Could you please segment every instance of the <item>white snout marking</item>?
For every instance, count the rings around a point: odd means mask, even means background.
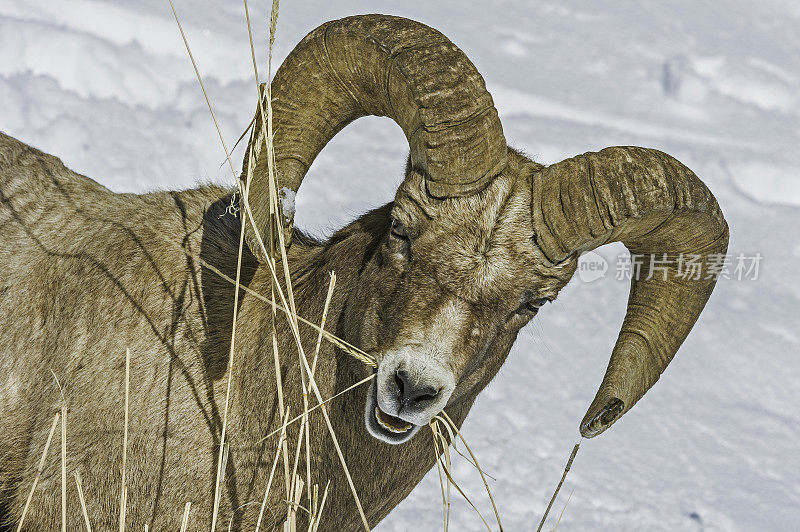
[[[466,303],[458,300],[448,300],[440,307],[429,322],[404,334],[404,343],[386,352],[380,360],[376,382],[378,406],[385,412],[415,425],[425,425],[445,407],[455,387],[455,369],[454,358],[458,345],[459,335],[471,333],[471,329],[465,329]],[[428,387],[436,391],[436,395],[413,408],[401,408],[394,379],[398,369],[406,371],[409,383],[413,386]]]
[[[425,425],[445,407],[455,387],[455,379],[452,371],[440,361],[433,350],[415,346],[409,346],[391,352],[384,356],[379,365],[377,380],[377,400],[379,408],[388,414],[416,425]],[[421,408],[402,408],[394,383],[396,372],[400,369],[407,371],[409,384],[430,387],[437,391],[436,395]]]

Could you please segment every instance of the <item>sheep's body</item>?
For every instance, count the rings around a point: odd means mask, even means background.
[[[0,429],[0,499],[7,524],[16,525],[34,476],[52,419],[61,403],[53,372],[61,383],[70,410],[67,422],[68,530],[83,526],[72,472],[81,473],[89,514],[97,530],[117,526],[122,450],[125,349],[131,349],[130,437],[128,455],[128,527],[140,531],[147,522],[155,531],[177,527],[186,501],[192,501],[191,521],[194,529],[207,529],[211,518],[218,440],[223,412],[233,299],[233,285],[200,265],[205,261],[234,277],[240,219],[224,214],[231,192],[212,186],[180,192],[157,192],[145,195],[117,194],[64,167],[60,161],[0,133]],[[219,523],[226,527],[232,507],[261,500],[277,438],[253,444],[280,425],[270,338],[271,309],[264,303],[246,294],[241,295],[228,437],[231,447]],[[363,422],[366,385],[330,404],[331,417],[369,520],[373,526],[401,501],[435,462],[430,434],[424,432],[403,446],[389,446],[369,436]],[[329,329],[346,338],[350,335],[342,315],[367,250],[385,233],[389,210],[384,207],[364,216],[321,245],[298,236],[289,253],[299,315],[319,321],[331,269],[339,277],[328,320]],[[313,482],[332,482],[321,530],[356,530],[361,523],[320,414],[312,418]],[[25,522],[27,530],[51,530],[60,525],[60,446],[56,436]],[[327,397],[366,375],[366,368],[323,342],[317,376],[322,395]],[[285,395],[293,413],[302,412],[297,353],[280,313],[277,318]],[[269,272],[245,250],[241,282],[260,293],[269,294]],[[285,512],[282,463],[279,467],[265,522],[280,521]],[[252,530],[259,505],[250,504],[235,514],[234,525]],[[471,395],[448,411],[460,425],[475,396]],[[312,353],[317,333],[303,328],[305,349]],[[296,442],[296,425],[289,433]]]
[[[363,15],[326,23],[309,33],[289,55],[272,81],[275,166],[282,190],[294,193],[320,149],[347,123],[366,114],[389,115],[404,129],[410,144],[409,164],[393,203],[366,214],[322,244],[297,234],[288,258],[299,315],[320,320],[330,270],[339,276],[327,328],[371,354],[377,363],[376,380],[331,404],[331,418],[371,525],[383,518],[433,466],[435,453],[426,425],[443,409],[460,425],[476,396],[502,366],[520,329],[569,282],[581,253],[620,240],[634,253],[664,258],[668,265],[658,277],[651,261],[632,282],[628,309],[604,379],[580,426],[585,438],[599,435],[630,409],[659,378],[699,316],[716,282],[714,275],[694,280],[682,277],[679,256],[694,255],[709,269],[713,257],[727,252],[728,227],[712,194],[690,169],[660,151],[635,147],[613,147],[571,158],[545,168],[507,147],[495,108],[479,73],[458,48],[438,32],[415,21],[383,15]],[[52,417],[61,400],[52,375],[58,376],[70,406],[67,469],[83,475],[90,515],[103,530],[116,526],[122,445],[124,352],[132,352],[132,383],[128,525],[139,530],[146,522],[158,530],[176,526],[185,502],[193,502],[192,523],[201,529],[210,525],[234,302],[234,288],[210,267],[235,277],[241,221],[227,213],[232,191],[214,187],[141,195],[118,195],[68,170],[58,160],[0,135],[0,452],[0,507],[12,525],[20,515]],[[276,440],[259,441],[281,424],[272,348],[272,308],[249,293],[240,298],[221,521],[252,530]],[[246,231],[241,284],[265,295],[273,285],[254,227],[265,233],[271,224],[266,136],[258,111],[242,178],[249,183],[252,223]],[[321,417],[316,414],[310,428],[314,483],[332,483],[321,530],[353,530],[362,525]],[[368,369],[324,342],[317,371],[322,396],[328,397],[369,374]],[[52,452],[26,524],[31,530],[52,529],[59,523],[57,456]],[[283,316],[277,317],[283,390],[292,413],[302,411],[299,357]],[[285,517],[287,488],[278,479],[268,500],[267,527]],[[76,494],[70,488],[70,530],[81,526]],[[317,332],[301,326],[305,351],[312,352]],[[298,426],[293,425],[289,441],[297,441]]]

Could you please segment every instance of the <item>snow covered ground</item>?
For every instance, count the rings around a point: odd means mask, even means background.
[[[721,280],[701,319],[658,385],[610,431],[584,443],[553,512],[558,515],[572,491],[559,530],[800,531],[800,287],[796,272],[800,257],[800,31],[800,5],[790,0],[749,0],[656,2],[507,0],[412,2],[352,0],[285,0],[281,7],[275,53],[276,66],[305,33],[323,21],[352,14],[378,11],[416,18],[443,31],[467,53],[487,80],[510,142],[545,163],[609,145],[630,144],[659,148],[679,158],[705,180],[717,197],[732,228],[731,256],[763,256],[757,278]],[[0,130],[62,158],[68,166],[120,192],[193,186],[200,181],[234,182],[166,0],[2,0],[0,10]],[[615,279],[616,258],[625,248],[613,245],[598,251],[611,263],[605,277],[589,283],[577,279],[521,335],[505,367],[478,401],[463,429],[491,480],[506,530],[534,530],[578,435],[577,425],[600,382],[624,312],[629,283]],[[390,200],[401,176],[407,148],[401,130],[385,118],[360,119],[334,139],[318,158],[298,199],[298,225],[323,236],[367,209]],[[242,2],[175,0],[229,147],[253,117],[256,96]],[[383,532],[441,528],[439,482],[434,471],[379,528]],[[455,476],[488,518],[492,513],[476,472],[460,461]],[[452,530],[481,530],[482,524],[465,503],[454,502]],[[259,43],[265,42],[268,2],[249,1]],[[233,161],[241,161],[241,144]]]

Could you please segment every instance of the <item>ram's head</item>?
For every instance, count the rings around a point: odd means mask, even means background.
[[[499,369],[520,329],[570,280],[580,253],[621,240],[633,253],[659,257],[657,273],[646,260],[632,283],[627,313],[605,376],[580,428],[586,438],[601,433],[632,407],[657,380],[702,312],[716,279],[685,279],[677,276],[677,258],[684,253],[707,257],[727,250],[728,228],[715,199],[699,179],[681,163],[656,149],[617,147],[587,153],[545,168],[507,147],[496,109],[479,73],[466,56],[442,34],[422,24],[398,17],[367,15],[330,22],[311,32],[288,57],[272,83],[274,142],[279,186],[295,192],[320,149],[345,125],[363,115],[389,116],[401,126],[411,146],[406,175],[393,203],[370,218],[379,235],[364,259],[354,319],[359,320],[357,341],[378,359],[378,374],[365,408],[367,427],[376,438],[400,444],[446,406],[474,394]],[[260,112],[251,140],[252,156],[245,160],[245,176],[251,176],[250,201],[257,226],[267,229],[269,216],[268,166]],[[254,254],[262,255],[252,230],[246,236]]]

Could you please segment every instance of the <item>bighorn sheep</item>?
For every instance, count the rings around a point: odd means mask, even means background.
[[[364,15],[328,22],[309,33],[282,64],[272,84],[278,185],[295,192],[316,155],[341,128],[363,115],[379,115],[394,118],[408,137],[411,155],[395,201],[365,214],[321,243],[294,230],[288,258],[299,315],[319,321],[331,269],[339,276],[328,319],[329,330],[376,357],[378,378],[329,404],[329,412],[370,524],[374,526],[412,490],[434,463],[430,432],[417,430],[443,409],[460,425],[476,397],[501,367],[520,329],[571,279],[580,253],[617,240],[635,253],[667,255],[669,276],[648,276],[648,264],[632,283],[627,314],[600,387],[579,428],[586,438],[601,433],[632,407],[657,380],[689,332],[713,290],[715,279],[688,280],[676,276],[676,255],[725,253],[729,231],[715,198],[691,171],[664,152],[636,147],[611,147],[544,167],[507,146],[494,104],[475,65],[441,33],[420,23],[392,16]],[[94,181],[67,169],[59,160],[0,133],[0,499],[7,524],[18,521],[60,396],[51,372],[57,374],[69,407],[67,467],[81,472],[89,513],[98,529],[117,527],[125,350],[132,352],[127,524],[134,529],[164,530],[179,524],[185,501],[192,501],[191,522],[199,531],[210,524],[234,300],[234,287],[207,266],[234,277],[241,219],[225,214],[233,191],[215,186],[140,195],[113,193]],[[236,529],[252,530],[259,505],[244,505],[263,493],[275,440],[262,438],[281,425],[271,353],[271,306],[251,293],[270,294],[272,280],[252,227],[248,225],[241,281],[250,291],[241,291],[228,434],[230,442],[220,515]],[[358,530],[361,522],[320,415],[312,417],[313,471],[321,483],[332,482],[322,530]],[[266,236],[269,222],[267,160],[259,114],[250,143],[255,160],[244,162],[255,226]],[[26,520],[27,530],[53,530],[60,524],[58,453],[51,452]],[[316,373],[322,394],[328,397],[367,376],[371,370],[324,341]],[[301,412],[301,371],[293,338],[280,314],[278,324],[283,388],[292,411]],[[69,530],[83,525],[76,491],[69,489]],[[286,489],[276,482],[269,503],[279,509]],[[317,332],[301,328],[311,352]]]

